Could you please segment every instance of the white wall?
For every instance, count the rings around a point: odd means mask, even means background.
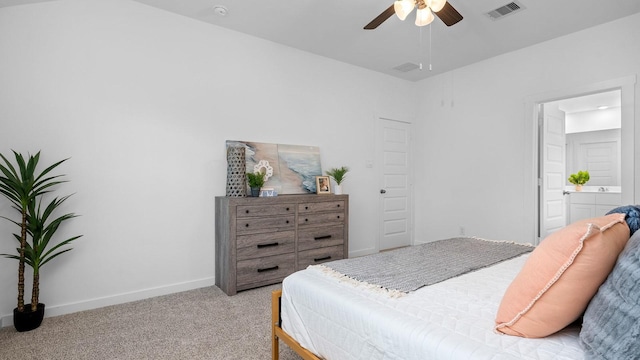
[[[225,195],[226,160],[224,143],[227,139],[320,146],[323,168],[346,165],[352,169],[344,188],[351,196],[350,251],[369,252],[376,238],[378,189],[371,179],[376,169],[364,167],[374,152],[374,117],[379,114],[407,120],[415,119],[415,84],[230,31],[126,0],[62,0],[0,9],[0,153],[9,154],[11,149],[26,153],[42,150],[43,165],[71,156],[61,169],[71,182],[61,187],[61,193],[76,193],[68,202],[68,210],[82,215],[70,222],[61,235],[84,234],[71,251],[45,267],[42,275],[41,300],[46,303],[48,316],[214,284],[214,197]],[[16,261],[0,258],[0,316],[8,326],[16,295]],[[0,221],[0,253],[13,252],[12,225]],[[0,215],[14,216],[6,201],[0,201]]]
[[[619,129],[621,126],[621,107],[615,107],[602,110],[585,111],[574,113],[567,113],[565,119],[565,134],[593,131],[615,129]]]
[[[416,202],[416,239],[427,241],[458,235],[460,226],[465,226],[466,234],[493,239],[506,239],[524,242],[533,242],[533,223],[531,207],[534,199],[533,174],[532,109],[525,109],[527,98],[544,93],[574,88],[619,78],[633,76],[640,72],[640,13],[632,16],[481,62],[420,82],[419,120],[416,133],[423,138],[423,147],[417,151],[416,178],[423,182],[423,198]],[[635,115],[635,143],[639,143],[638,115]],[[638,173],[638,148],[635,152],[635,173]],[[636,91],[635,104],[640,104],[640,92]],[[637,175],[634,186],[638,188]]]
[[[0,9],[0,152],[6,154],[12,149],[24,152],[43,151],[43,164],[69,156],[73,158],[61,168],[71,181],[62,190],[75,193],[67,207],[81,215],[64,230],[68,234],[85,234],[73,251],[44,268],[41,298],[52,315],[212,284],[214,275],[214,196],[225,195],[224,140],[233,139],[321,146],[323,167],[347,165],[353,169],[344,188],[351,196],[350,249],[352,253],[369,252],[376,237],[377,183],[371,180],[377,168],[365,168],[365,161],[373,157],[375,115],[416,121],[414,142],[416,166],[415,239],[426,241],[456,236],[463,225],[467,235],[531,242],[529,204],[533,195],[529,187],[531,109],[525,109],[525,99],[533,95],[640,73],[640,14],[488,60],[413,84],[157,10],[128,0],[61,0]],[[15,305],[16,262],[0,258],[0,311],[5,326]],[[12,238],[2,235],[0,253],[13,251]],[[0,234],[8,234],[14,230],[7,222],[0,222]],[[1,201],[0,215],[12,215],[12,211]]]

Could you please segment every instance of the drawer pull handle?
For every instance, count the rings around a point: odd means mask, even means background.
[[[286,211],[289,211],[291,209],[288,207],[287,206]]]
[[[318,258],[314,258],[314,262],[323,261],[323,260],[327,260],[331,259],[331,256],[326,256],[324,257]]]
[[[337,204],[338,209],[340,206],[340,204]]]
[[[261,268],[257,269],[257,272],[262,273],[260,272],[273,271],[279,269],[279,266],[272,266],[274,267],[265,268]]]
[[[307,206],[305,206],[305,210],[308,210],[310,208]]]
[[[340,216],[338,214],[337,218],[340,219]]]
[[[308,218],[305,218],[305,222],[308,222],[309,221]]]
[[[244,211],[246,212],[244,213],[249,214],[250,211],[248,209]]]
[[[289,224],[289,220],[286,220],[286,224]]]
[[[261,244],[257,244],[257,248],[262,248],[278,246],[279,244],[278,242],[274,242],[274,243]]]
[[[314,237],[314,240],[322,240],[329,239],[333,236],[331,235],[324,235],[326,236],[322,236]]]
[[[247,227],[251,226],[247,223],[246,225],[245,223],[245,227],[249,228]]]

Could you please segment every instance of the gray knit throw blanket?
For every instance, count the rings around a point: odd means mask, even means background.
[[[316,266],[339,277],[343,276],[356,281],[391,291],[397,291],[406,293],[467,273],[513,258],[533,250],[534,246],[510,242],[485,240],[477,238],[452,238],[394,250],[357,258],[346,259],[329,262]]]

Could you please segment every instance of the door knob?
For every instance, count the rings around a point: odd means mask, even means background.
[[[385,194],[386,192],[386,190],[385,189],[381,189],[380,192],[381,194]]]
[[[569,191],[563,190],[563,195],[568,195],[571,193]]]

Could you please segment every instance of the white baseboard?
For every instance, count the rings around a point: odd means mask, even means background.
[[[359,257],[376,253],[380,252],[377,249],[373,248],[367,248],[369,249],[365,249],[356,251],[350,251],[349,253],[349,257],[351,258],[355,257]]]
[[[199,288],[213,286],[216,280],[212,277],[197,280],[131,292],[98,298],[67,304],[48,306],[46,308],[45,317],[50,317],[73,313],[88,310],[135,301],[141,300],[164,295],[191,290]],[[13,326],[13,313],[0,316],[0,327]]]

